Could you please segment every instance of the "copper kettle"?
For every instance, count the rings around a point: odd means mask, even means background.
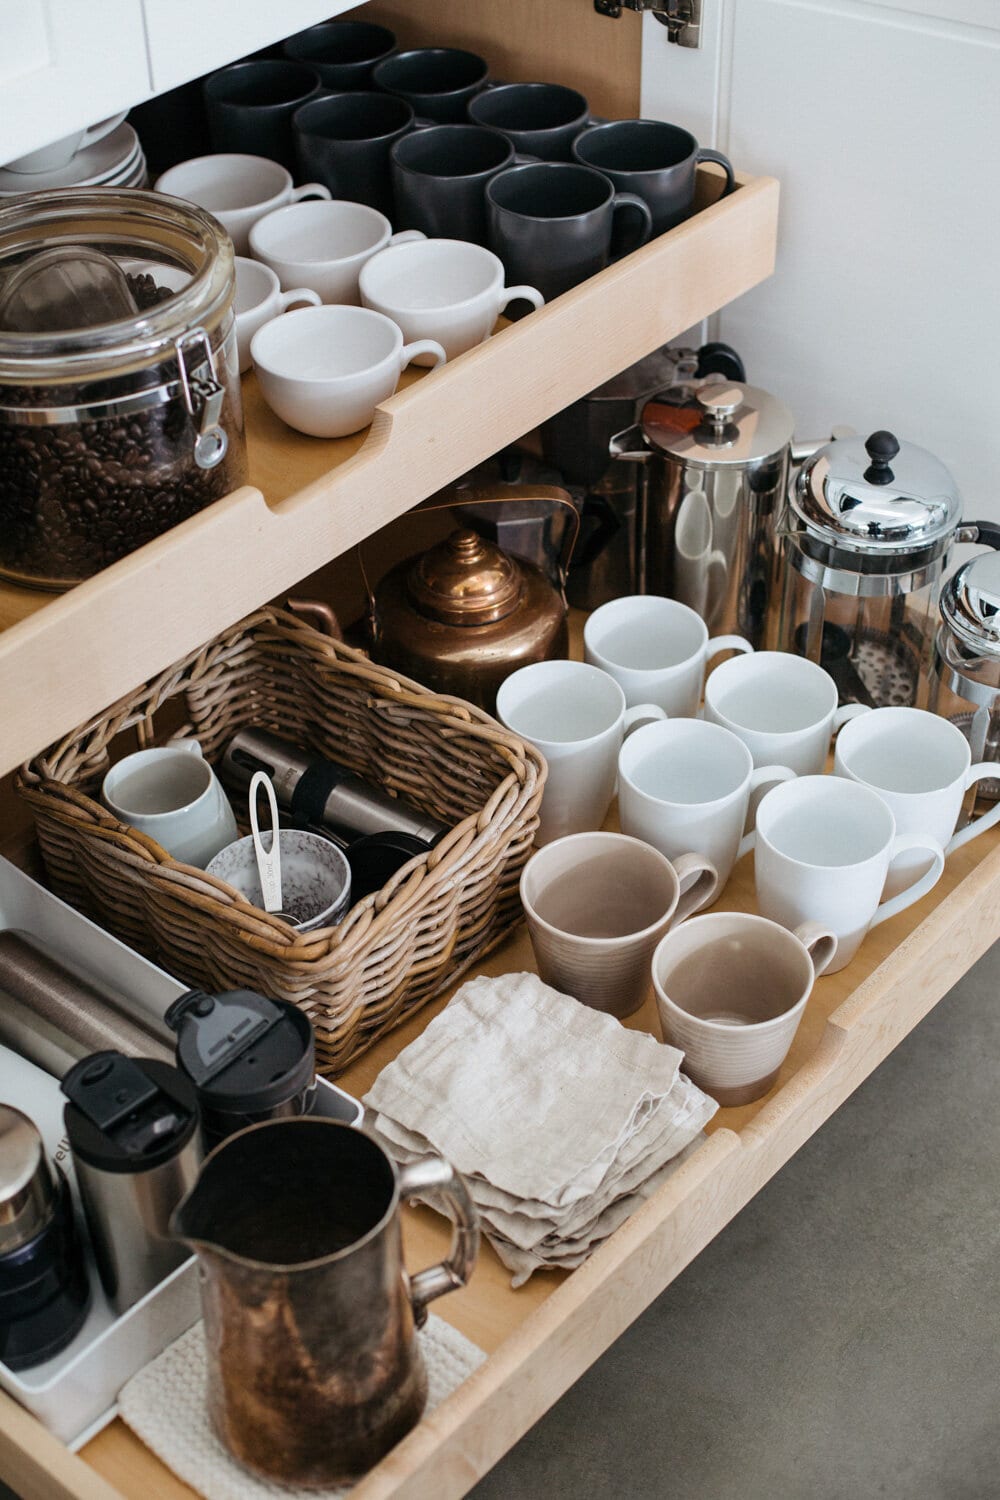
[[[460,529],[419,556],[406,559],[387,574],[375,590],[372,611],[371,658],[441,693],[461,697],[493,714],[499,685],[518,667],[568,654],[567,608],[564,593],[554,588],[538,566],[511,556],[470,529]]]

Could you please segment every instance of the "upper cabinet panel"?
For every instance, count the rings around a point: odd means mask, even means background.
[[[143,0],[154,93],[165,91],[273,43],[344,10],[353,0],[251,0]]]
[[[125,109],[149,95],[150,85],[142,12],[135,0],[100,0],[99,6],[79,0],[4,0],[0,10],[0,163],[10,161]]]

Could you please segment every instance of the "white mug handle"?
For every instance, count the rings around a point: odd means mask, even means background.
[[[322,299],[314,290],[307,288],[296,288],[280,293],[280,308],[283,313],[293,304],[297,302],[302,302],[315,306],[322,306]]]
[[[872,711],[869,706],[858,703],[842,705],[835,711],[832,728],[832,734],[836,734],[849,721]]]
[[[724,651],[735,651],[745,654],[754,654],[754,648],[750,642],[741,636],[737,635],[725,635],[712,638],[708,641],[706,651],[706,661],[710,660],[716,655]]]
[[[667,719],[668,715],[661,706],[650,703],[642,703],[626,709],[623,722],[623,739],[627,739],[634,731],[647,724]]]
[[[436,368],[446,363],[447,359],[446,351],[441,344],[433,340],[425,339],[404,345],[400,352],[400,368],[402,369],[420,354],[429,354],[435,357],[432,368]]]
[[[680,893],[671,926],[675,926],[713,901],[718,893],[719,879],[715,866],[705,856],[687,852],[671,861],[679,882]]]
[[[990,810],[977,818],[973,817],[967,826],[955,834],[944,848],[946,856],[995,825],[1000,821],[1000,801],[997,801]],[[966,790],[979,781],[997,778],[1000,768],[996,762],[979,762],[971,766],[966,776]]]
[[[522,299],[529,301],[536,311],[544,305],[545,300],[543,295],[536,288],[525,285],[502,288],[501,297],[500,312],[504,312],[513,300]]]
[[[410,229],[393,233],[387,243],[389,245],[425,240],[427,236],[419,230]]]
[[[180,737],[182,738],[173,739],[168,742],[167,748],[184,751],[191,754],[203,757],[203,751],[200,743],[197,739],[188,737]]]
[[[833,960],[836,955],[838,944],[836,936],[832,931],[813,921],[807,921],[794,928],[793,933],[807,950],[812,961],[815,975],[818,979]]]
[[[306,197],[313,197],[328,200],[332,199],[331,191],[325,185],[317,183],[307,183],[293,189],[290,198],[289,202],[297,202]]]
[[[751,819],[755,820],[758,806],[766,792],[775,784],[796,779],[798,773],[787,767],[776,764],[755,769],[751,775],[749,811]],[[756,830],[752,828],[741,840],[736,857],[738,861],[754,847]]]
[[[893,917],[923,897],[936,885],[944,870],[945,854],[940,844],[928,836],[913,837],[895,836],[890,852],[890,864],[902,853],[916,849],[925,850],[933,856],[932,866],[922,877],[897,895],[879,906],[870,925],[870,930]]]

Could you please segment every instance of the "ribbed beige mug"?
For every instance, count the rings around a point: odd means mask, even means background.
[[[652,974],[664,1041],[684,1051],[683,1072],[724,1107],[752,1102],[770,1090],[788,1053],[816,979],[833,959],[838,942],[831,931],[813,922],[803,923],[792,932],[765,918],[745,913],[712,913],[697,918],[663,937],[652,959]]]
[[[558,839],[534,853],[521,875],[520,892],[539,973],[544,982],[594,1008],[623,1019],[638,1009],[648,994],[650,962],[654,948],[666,932],[716,897],[719,877],[711,861],[701,855],[684,854],[672,862],[663,854],[639,840],[613,832],[582,832]]]

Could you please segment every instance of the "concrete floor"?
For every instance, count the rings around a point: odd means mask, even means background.
[[[994,1500],[1000,1492],[1000,957],[998,944],[765,1189],[472,1493],[474,1500],[817,1500]]]

